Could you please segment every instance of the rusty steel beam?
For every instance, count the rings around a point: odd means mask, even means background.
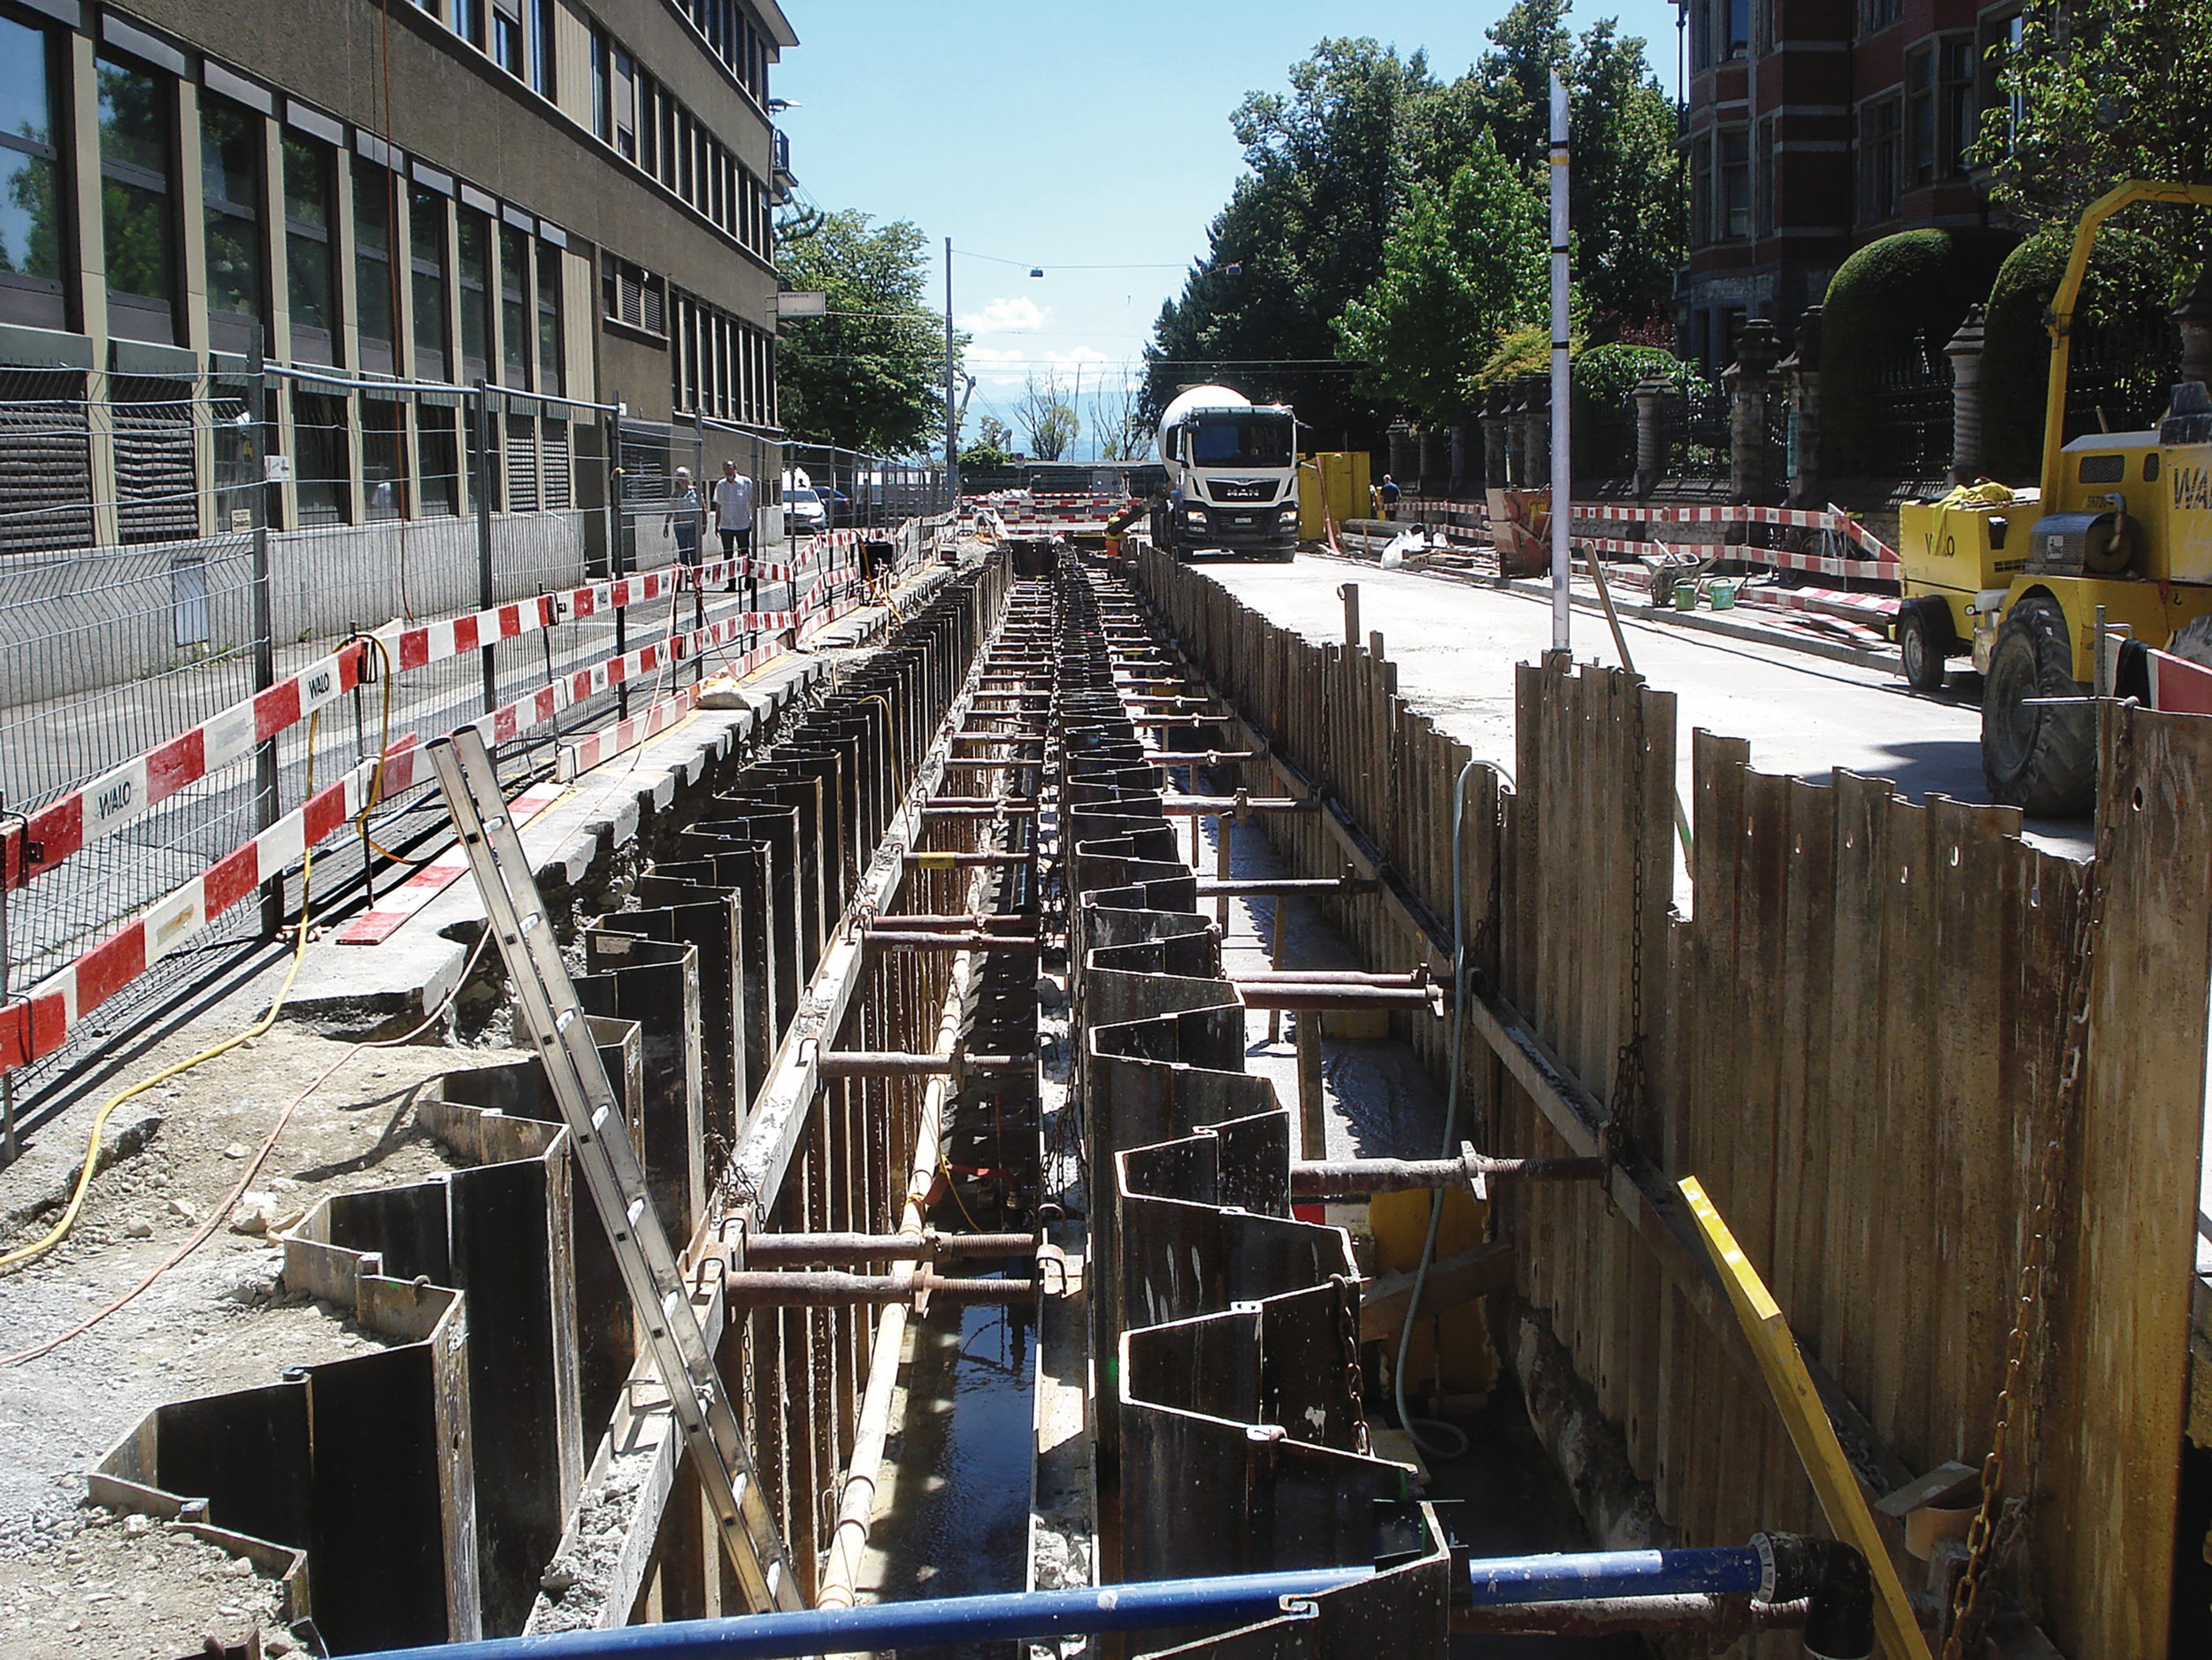
[[[1716,1650],[1758,1631],[1803,1628],[1809,1617],[1809,1601],[1767,1604],[1742,1595],[1696,1595],[1598,1599],[1586,1602],[1453,1608],[1450,1616],[1451,1634],[1507,1633],[1591,1635],[1632,1633],[1695,1635],[1708,1639]]]
[[[1442,1015],[1445,999],[1440,987],[1385,986],[1273,981],[1239,979],[1233,981],[1248,1009],[1299,1012],[1324,1012],[1340,1010],[1417,1009]]]
[[[863,937],[867,948],[877,950],[892,949],[1038,953],[1044,944],[1035,934],[1008,934],[975,931],[958,933],[929,933],[894,929],[882,931],[870,930]]]
[[[744,1242],[743,1254],[749,1268],[847,1262],[894,1262],[952,1257],[1032,1257],[1039,1248],[1041,1239],[1034,1233],[1009,1233],[956,1234],[927,1228],[920,1233],[873,1234],[849,1233],[750,1234]]]
[[[923,1295],[956,1302],[1010,1303],[1027,1301],[1038,1294],[1034,1280],[941,1277],[924,1266],[910,1272],[864,1276],[839,1271],[743,1271],[726,1274],[721,1284],[726,1300],[735,1306],[836,1306],[904,1302]]]
[[[1273,878],[1233,879],[1198,878],[1196,890],[1199,897],[1291,897],[1322,895],[1367,895],[1379,892],[1379,882],[1346,876],[1334,878]]]
[[[1248,797],[1239,795],[1226,796],[1173,795],[1163,797],[1157,811],[1167,816],[1205,816],[1274,813],[1313,814],[1322,810],[1317,799],[1291,797]]]
[[[824,1077],[908,1077],[1010,1072],[1035,1068],[1035,1058],[997,1055],[942,1055],[887,1051],[823,1051],[818,1057],[818,1069]]]
[[[911,929],[928,932],[977,928],[1005,932],[1035,928],[1036,917],[1010,912],[975,912],[961,914],[893,912],[877,916],[869,926],[879,929]]]
[[[1034,849],[1018,852],[998,851],[976,852],[937,851],[910,851],[903,856],[903,861],[908,868],[975,868],[1029,865],[1035,862],[1037,855]]]
[[[1291,1192],[1294,1197],[1358,1197],[1380,1193],[1452,1187],[1465,1183],[1472,1186],[1502,1180],[1603,1180],[1609,1163],[1601,1157],[1557,1157],[1501,1158],[1480,1154],[1464,1142],[1459,1157],[1420,1160],[1379,1158],[1294,1163],[1291,1171]]]

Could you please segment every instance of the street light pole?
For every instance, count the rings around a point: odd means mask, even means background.
[[[959,473],[957,452],[958,411],[956,402],[956,365],[953,298],[952,239],[945,237],[945,334],[946,353],[944,382],[947,506],[949,511],[957,511],[959,495]]]
[[[1565,85],[1555,69],[1550,75],[1550,284],[1551,364],[1550,506],[1553,650],[1570,650],[1570,536],[1571,509],[1571,461],[1570,419],[1569,197],[1569,102]]]

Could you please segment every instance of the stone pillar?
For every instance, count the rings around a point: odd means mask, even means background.
[[[1455,499],[1464,499],[1474,481],[1471,476],[1472,458],[1468,417],[1463,413],[1448,429],[1449,457],[1448,488],[1449,496]]]
[[[2182,341],[2182,373],[2184,380],[2194,380],[2212,386],[2212,257],[2208,257],[2205,267],[2191,289],[2170,315],[2178,327]]]
[[[1983,401],[1979,377],[1984,347],[1984,307],[1978,304],[1970,307],[1962,323],[1944,349],[1952,369],[1953,436],[1950,479],[1953,483],[1970,483],[1980,476],[1983,466]]]
[[[1416,473],[1419,493],[1425,496],[1443,494],[1449,473],[1448,435],[1442,428],[1425,427],[1418,434],[1417,464]]]
[[[1808,307],[1801,316],[1795,333],[1796,350],[1778,369],[1783,380],[1789,413],[1787,501],[1794,506],[1816,509],[1825,506],[1819,462],[1820,438],[1819,395],[1822,307],[1816,304]]]
[[[1524,488],[1535,489],[1546,488],[1550,478],[1550,419],[1548,378],[1532,374],[1519,379],[1520,409],[1524,434],[1523,453],[1525,471],[1520,481]]]
[[[1674,384],[1665,379],[1654,377],[1640,380],[1632,390],[1635,411],[1635,495],[1640,501],[1648,499],[1660,483],[1665,464],[1664,423],[1668,401],[1678,396]]]
[[[1777,389],[1774,371],[1779,354],[1778,340],[1770,320],[1753,318],[1745,324],[1736,343],[1736,360],[1724,373],[1723,380],[1730,396],[1732,475],[1733,492],[1740,502],[1771,504],[1779,496],[1770,473],[1766,425],[1769,400]]]
[[[1484,489],[1507,487],[1510,478],[1509,467],[1509,423],[1503,388],[1494,385],[1487,389],[1480,419],[1484,452],[1483,481]]]
[[[1386,472],[1404,490],[1409,490],[1418,471],[1419,458],[1417,440],[1409,425],[1402,419],[1393,422],[1387,432],[1387,461]]]

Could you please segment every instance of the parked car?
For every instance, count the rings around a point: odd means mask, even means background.
[[[784,504],[787,531],[791,535],[813,534],[826,528],[827,514],[820,496],[812,488],[795,488],[787,491]]]

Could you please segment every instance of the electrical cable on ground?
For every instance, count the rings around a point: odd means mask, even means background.
[[[395,1048],[411,1042],[442,1018],[465,984],[492,934],[488,926],[478,938],[454,983],[424,1021],[408,1033],[394,1038],[358,1042],[350,1047],[286,1104],[233,1187],[190,1236],[127,1291],[65,1331],[23,1350],[0,1357],[1,1370],[43,1356],[82,1335],[133,1302],[165,1273],[205,1242],[223,1223],[250,1187],[300,1106],[355,1057],[365,1050]]]
[[[1448,1096],[1440,1157],[1450,1158],[1455,1154],[1462,1069],[1462,1047],[1466,995],[1466,955],[1463,918],[1463,855],[1465,787],[1481,762],[1471,759],[1462,769],[1455,784],[1450,875],[1453,892],[1453,1002],[1448,1034]],[[1464,1456],[1471,1445],[1465,1433],[1448,1423],[1411,1416],[1406,1399],[1406,1366],[1427,1273],[1434,1257],[1444,1206],[1442,1192],[1432,1191],[1427,1227],[1398,1345],[1393,1376],[1394,1400],[1402,1426],[1421,1452],[1446,1460]],[[1428,1438],[1440,1432],[1457,1447]]]

